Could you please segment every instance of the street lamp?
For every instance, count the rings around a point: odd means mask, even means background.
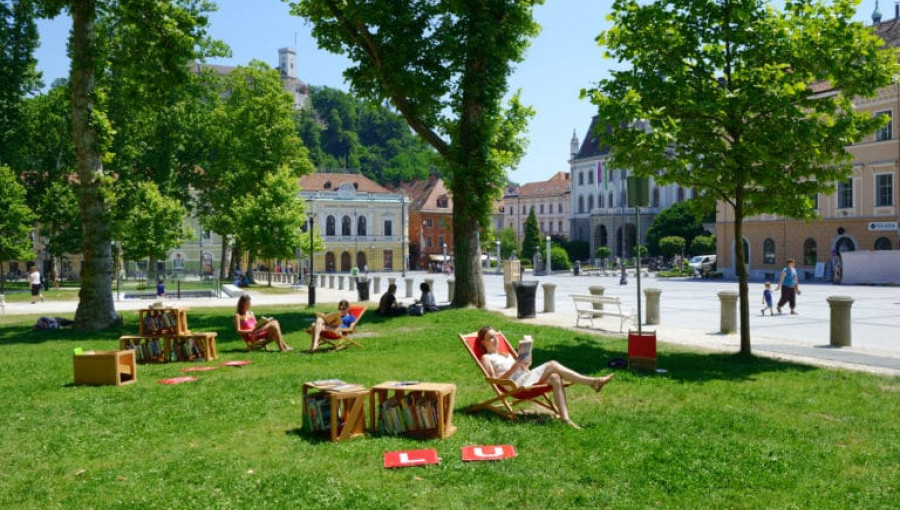
[[[310,210],[307,211],[308,227],[308,231],[310,243],[309,250],[309,263],[308,274],[309,278],[308,283],[308,307],[314,307],[316,303],[315,289],[314,270],[313,263],[314,265],[314,227],[315,213]]]
[[[497,274],[501,274],[501,243],[500,239],[495,241],[497,253]]]
[[[548,234],[546,237],[546,255],[545,270],[545,274],[550,275],[552,270],[551,259],[551,238]]]

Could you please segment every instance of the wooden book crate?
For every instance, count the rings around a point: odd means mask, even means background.
[[[452,421],[456,389],[454,384],[438,383],[409,383],[389,381],[373,386],[370,390],[370,417],[369,428],[373,433],[380,432],[441,439],[449,437],[457,431]]]
[[[135,382],[137,377],[134,351],[128,351],[100,351],[86,352],[82,354],[76,354],[73,359],[74,377],[74,385],[123,385]]]
[[[366,397],[370,394],[364,387],[356,385],[343,391],[335,390],[325,386],[319,386],[312,382],[308,382],[303,385],[303,410],[306,423],[312,431],[326,436],[332,441],[346,440],[364,435],[366,423],[365,409]]]

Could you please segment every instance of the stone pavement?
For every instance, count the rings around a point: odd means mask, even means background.
[[[752,349],[755,354],[822,366],[830,366],[900,376],[900,287],[838,286],[820,283],[802,284],[797,309],[800,315],[760,316],[762,284],[754,281],[750,286],[750,320]],[[715,281],[695,279],[659,279],[652,276],[641,278],[641,289],[660,288],[660,325],[641,327],[645,330],[657,331],[658,342],[689,346],[723,352],[738,352],[740,343],[739,334],[722,335],[718,332],[720,323],[718,291],[738,291],[737,281]],[[637,311],[637,281],[631,273],[627,285],[619,285],[619,276],[575,276],[563,274],[533,278],[527,273],[525,278],[555,284],[555,313],[544,313],[544,291],[538,287],[536,302],[537,317],[522,320],[528,322],[574,328],[575,311],[570,294],[588,294],[590,286],[605,286],[604,295],[620,297],[624,311]],[[829,346],[830,309],[825,298],[838,295],[852,297],[852,347]],[[6,303],[6,314],[28,314],[73,316],[76,301],[57,301],[34,304],[27,302]],[[507,309],[501,274],[489,273],[485,275],[487,308],[515,318],[516,308]],[[305,307],[308,299],[305,286],[285,294],[267,294],[250,291],[256,308],[270,304],[294,304]],[[411,271],[408,276],[413,278],[414,297],[418,297],[418,286],[425,278],[434,279],[433,290],[439,302],[448,300],[447,276]],[[234,297],[171,300],[167,302],[190,307],[233,306],[237,301]],[[355,301],[357,292],[318,287],[317,294],[318,303],[331,303],[343,298]],[[594,331],[607,336],[619,336],[617,318],[595,320],[596,330],[578,328],[580,332]],[[387,276],[397,277],[399,300],[409,302],[411,298],[405,297],[405,283],[399,273],[381,275],[381,292],[387,288]],[[134,310],[149,305],[149,300],[120,300],[115,304],[118,310]],[[665,347],[660,345],[660,364],[664,367]],[[375,305],[379,296],[372,294],[370,302]]]

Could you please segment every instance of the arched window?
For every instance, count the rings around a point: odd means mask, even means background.
[[[775,264],[776,260],[775,247],[775,243],[773,239],[769,238],[764,240],[763,249],[763,264]]]
[[[855,243],[850,237],[843,236],[839,238],[835,246],[836,250],[840,253],[847,251],[855,251],[856,247]]]
[[[326,220],[326,236],[336,236],[336,221],[334,215],[329,215]]]
[[[367,236],[367,220],[365,216],[360,216],[357,220],[357,236]]]
[[[811,238],[809,238],[804,241],[803,248],[803,264],[807,266],[815,266],[817,259],[817,244],[815,240]]]
[[[613,199],[613,194],[614,193],[610,192],[608,194],[608,203],[607,207],[611,208],[615,207],[615,205]]]
[[[583,196],[579,196],[578,201],[578,212],[580,213],[584,213],[584,198]]]
[[[342,219],[342,236],[352,236],[352,221],[350,217],[345,215]]]
[[[604,206],[603,199],[603,195],[599,193],[598,192],[597,200],[597,204],[598,208],[603,208]]]
[[[588,198],[588,211],[590,212],[594,207],[594,199],[593,195],[589,195]]]
[[[880,237],[875,241],[874,248],[876,250],[891,250],[893,249],[891,240],[885,237]]]

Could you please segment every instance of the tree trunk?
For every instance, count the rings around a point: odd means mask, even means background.
[[[95,31],[96,0],[73,0],[70,5],[73,24],[71,43],[71,90],[73,138],[76,154],[78,175],[80,182],[80,211],[83,228],[81,287],[79,294],[79,302],[75,315],[75,327],[79,329],[94,330],[104,329],[120,320],[114,306],[112,291],[112,276],[111,237],[109,207],[104,196],[102,173],[102,156],[96,129],[97,120],[94,101]]]
[[[744,217],[743,208],[743,201],[740,191],[736,195],[734,214],[735,250],[735,264],[739,285],[739,315],[740,341],[740,354],[748,356],[752,355],[751,346],[749,311],[749,291],[747,267],[745,261],[745,256],[742,230]]]
[[[454,207],[454,243],[455,289],[453,305],[460,307],[473,305],[479,308],[485,308],[485,292],[483,278],[483,270],[480,258],[480,227],[477,219],[471,219],[463,217],[457,219],[457,212],[458,207]]]

